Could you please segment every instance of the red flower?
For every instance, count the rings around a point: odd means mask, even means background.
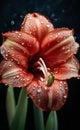
[[[15,31],[4,33],[2,34],[4,39],[3,43],[0,49],[1,53],[3,56],[3,60],[0,65],[0,82],[6,84],[17,87],[25,87],[26,90],[28,95],[32,98],[33,102],[37,105],[37,107],[43,110],[57,110],[61,108],[64,104],[66,100],[68,94],[68,90],[67,79],[78,76],[79,66],[79,65],[78,61],[74,55],[75,53],[76,55],[79,46],[75,41],[74,37],[73,36],[73,30],[71,30],[67,28],[54,28],[53,26],[48,19],[41,15],[37,13],[33,13],[25,16],[25,18],[19,31]]]

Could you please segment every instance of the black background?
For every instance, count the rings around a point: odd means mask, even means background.
[[[0,3],[0,44],[2,44],[2,38],[1,33],[3,32],[15,30],[19,29],[24,18],[24,17],[27,13],[36,12],[40,13],[48,17],[54,25],[56,27],[64,27],[73,28],[75,32],[76,41],[79,43],[80,43],[80,4],[79,0],[1,0]],[[80,79],[75,79],[71,78],[73,79],[68,80],[69,88],[69,93],[68,98],[66,104],[60,109],[62,110],[57,111],[59,127],[59,130],[71,130],[75,128],[76,130],[80,130]],[[7,120],[5,103],[6,97],[6,92],[7,88],[6,86],[1,84],[0,87],[0,130],[8,130],[8,124]],[[32,102],[29,98],[29,103],[28,116],[26,120],[26,128],[24,128],[30,130],[34,129],[33,108],[32,110]],[[80,50],[79,50],[76,56],[80,61]],[[19,90],[17,89],[16,88],[15,93],[16,97],[18,97]],[[48,113],[44,113],[45,117],[45,121],[46,119],[46,115],[47,117]],[[2,57],[1,58],[2,60]]]

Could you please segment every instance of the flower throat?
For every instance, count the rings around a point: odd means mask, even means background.
[[[31,69],[33,72],[38,70],[42,72],[44,76],[44,78],[41,77],[41,80],[44,82],[46,82],[48,88],[49,87],[50,87],[54,81],[54,77],[53,73],[51,73],[49,68],[47,68],[45,63],[43,59],[40,57],[38,61],[34,63],[31,67],[33,69]]]

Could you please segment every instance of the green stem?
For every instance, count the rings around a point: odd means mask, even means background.
[[[24,130],[25,129],[25,125],[27,113],[28,103],[28,99],[26,93],[26,91],[23,87],[22,89],[19,96],[18,103],[17,105],[15,114],[10,127],[10,130]]]
[[[45,130],[58,130],[58,122],[57,115],[56,111],[51,111],[48,118],[46,123],[46,127]]]
[[[12,120],[14,116],[16,106],[15,103],[14,90],[15,89],[11,86],[9,86],[7,90],[6,101],[6,107],[7,115],[9,126],[11,125]]]
[[[34,114],[34,118],[35,130],[44,130],[44,124],[43,111],[39,110],[33,103]]]

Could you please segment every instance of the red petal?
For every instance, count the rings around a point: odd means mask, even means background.
[[[66,62],[66,60],[67,60],[74,54],[76,54],[79,46],[75,41],[73,35],[72,36],[73,32],[73,31],[66,28],[62,28],[60,29],[56,29],[47,35],[44,39],[41,46],[42,50],[42,54],[41,54],[45,61],[48,67],[52,67],[61,63]]]
[[[61,42],[70,36],[74,35],[73,34],[73,30],[69,30],[68,28],[58,28],[56,29],[55,29],[46,35],[47,36],[43,39],[41,47],[43,47],[41,48],[45,50],[43,51],[48,51],[46,50],[51,49],[51,47],[55,46],[59,44],[61,43],[59,42]]]
[[[10,85],[14,87],[26,87],[30,82],[31,84],[32,78],[33,80],[33,75],[29,73],[28,73],[22,68],[21,68],[13,62],[9,61],[5,61],[5,60],[1,62],[0,67],[0,82],[5,84]]]
[[[20,46],[16,43],[9,40],[6,40],[2,45],[0,49],[1,53],[6,60],[12,59],[10,60],[14,61],[13,60],[17,62],[17,64],[21,65],[27,69],[28,67],[28,57],[26,51],[26,49],[21,46]]]
[[[65,80],[63,79],[68,79],[74,77],[78,77],[79,69],[79,63],[75,56],[72,57],[65,63],[56,68],[54,68],[53,72],[55,76],[56,79]]]
[[[31,82],[31,84],[26,88],[27,92],[35,104],[38,108],[44,110],[44,111],[55,110],[59,110],[64,104],[66,100],[68,92],[68,89],[66,81],[61,81],[55,80],[51,87],[47,87],[45,83],[40,81],[41,80],[36,81],[38,80],[33,80],[33,82]]]
[[[24,33],[20,31],[14,31],[12,32],[8,32],[3,34],[3,37],[15,42],[17,43],[15,44],[18,44],[25,48],[26,53],[29,55],[33,55],[38,52],[39,48],[39,44],[37,40],[35,40],[37,39],[32,36],[28,34]]]
[[[26,15],[22,24],[21,31],[28,33],[34,36],[40,41],[41,41],[44,36],[49,32],[53,30],[53,26],[49,21],[49,20],[42,15],[41,15],[37,13],[34,13]]]

